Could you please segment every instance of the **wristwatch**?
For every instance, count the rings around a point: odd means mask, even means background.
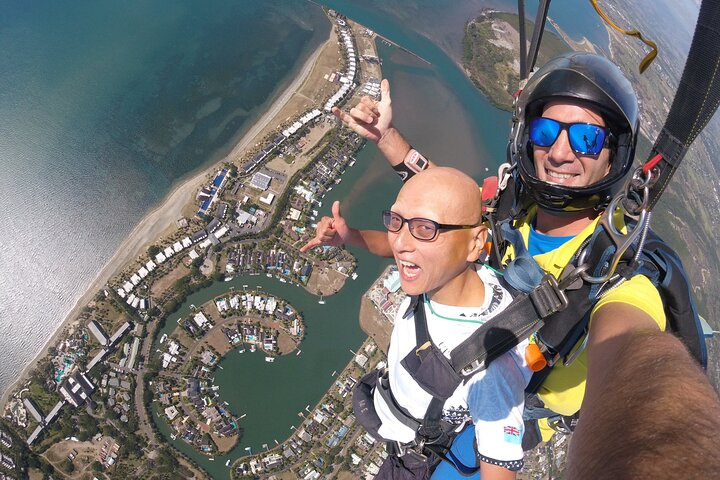
[[[418,173],[427,168],[429,161],[424,157],[415,149],[411,148],[405,157],[403,162],[408,168],[410,170],[415,173]]]

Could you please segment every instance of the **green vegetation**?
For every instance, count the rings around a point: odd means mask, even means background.
[[[44,415],[48,414],[60,399],[59,395],[53,392],[49,392],[43,388],[41,383],[36,382],[31,382],[29,389],[29,395],[41,410]],[[46,362],[51,366],[50,362]]]
[[[518,89],[519,83],[518,16],[514,14],[484,11],[480,16],[466,24],[463,42],[463,65],[468,75],[473,82],[499,109],[511,110],[513,95]],[[548,59],[569,50],[568,46],[551,32],[545,31],[537,62],[540,66]],[[532,22],[526,21],[526,31],[529,36],[534,26]]]

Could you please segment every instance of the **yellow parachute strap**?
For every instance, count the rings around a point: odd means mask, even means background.
[[[658,51],[656,43],[643,37],[642,33],[638,29],[628,30],[622,29],[611,20],[600,8],[598,4],[598,0],[590,0],[590,2],[597,12],[606,23],[619,32],[625,35],[637,37],[644,43],[652,49],[643,59],[640,63],[639,68],[640,73],[642,74],[657,56]]]

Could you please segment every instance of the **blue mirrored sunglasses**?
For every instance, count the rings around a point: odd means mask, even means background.
[[[553,145],[562,130],[568,131],[568,138],[570,146],[574,152],[586,155],[598,155],[611,136],[606,128],[601,126],[587,123],[564,123],[548,118],[543,117],[533,118],[530,123],[529,130],[529,137],[532,144],[541,147],[549,147]]]

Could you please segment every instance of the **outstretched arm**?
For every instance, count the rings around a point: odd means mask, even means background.
[[[367,96],[362,97],[359,103],[347,113],[336,107],[332,108],[332,113],[337,117],[347,126],[363,137],[376,143],[379,149],[392,167],[401,164],[411,149],[410,145],[402,135],[392,124],[392,110],[389,81],[384,78],[381,83],[381,99],[377,101]],[[435,166],[430,161],[428,167]]]
[[[299,250],[305,252],[314,247],[324,245],[337,246],[346,244],[365,249],[375,255],[385,257],[391,257],[393,256],[386,232],[371,230],[360,230],[349,227],[346,222],[340,211],[340,201],[335,201],[332,206],[332,217],[325,216],[318,223],[316,230],[316,236],[312,239]]]
[[[591,387],[590,371],[588,375],[588,389],[582,407],[581,416],[571,442],[568,460],[568,478],[720,478],[720,463],[714,433],[720,430],[720,400],[703,372],[680,341],[671,334],[646,330],[606,339],[606,347],[614,353],[603,366],[607,374]],[[627,310],[621,320],[632,323],[636,314]],[[587,361],[592,362],[598,358],[591,355]]]

